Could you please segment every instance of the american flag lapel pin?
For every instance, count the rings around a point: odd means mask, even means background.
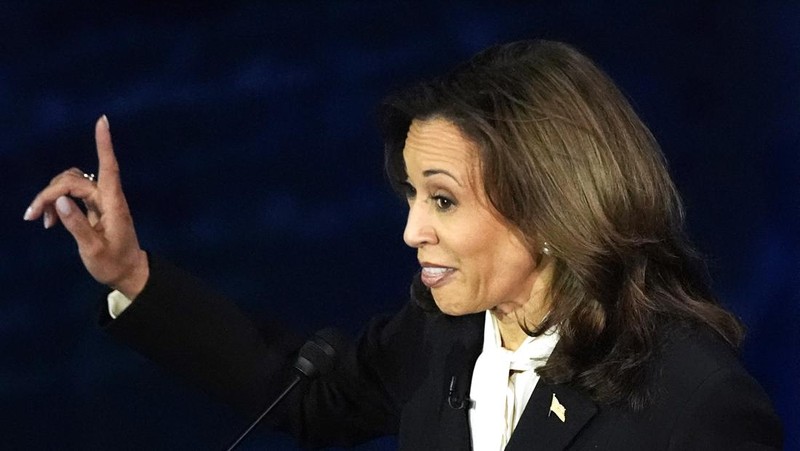
[[[548,418],[552,412],[563,422],[567,421],[566,420],[566,409],[559,401],[554,393],[553,393],[550,407],[550,411],[548,413]]]

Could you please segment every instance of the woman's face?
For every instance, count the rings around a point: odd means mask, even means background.
[[[456,126],[444,119],[435,118],[426,121],[414,120],[409,128],[403,153],[407,175],[407,193],[409,212],[404,237],[405,243],[416,249],[421,267],[422,282],[429,287],[438,306],[443,312],[453,315],[461,315],[496,308],[504,313],[509,313],[529,301],[537,275],[535,259],[523,244],[521,232],[506,222],[491,205],[485,193],[476,145],[464,137]]]

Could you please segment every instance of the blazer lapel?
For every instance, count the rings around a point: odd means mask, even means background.
[[[533,392],[529,401],[505,449],[511,451],[534,448],[538,450],[564,450],[587,423],[597,412],[597,407],[593,401],[584,395],[570,387],[563,385],[553,385],[545,384],[540,380]],[[550,409],[559,410],[558,405],[563,407],[564,422]],[[557,401],[554,407],[553,395]]]

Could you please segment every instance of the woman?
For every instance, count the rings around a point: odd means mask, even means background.
[[[403,239],[416,250],[422,268],[414,281],[411,302],[394,317],[374,320],[332,373],[297,389],[271,420],[307,445],[351,444],[383,434],[398,434],[401,449],[726,449],[781,446],[780,425],[765,394],[734,356],[743,332],[737,320],[716,303],[683,230],[681,204],[656,142],[611,81],[592,62],[564,43],[525,41],[489,48],[449,74],[390,97],[382,111],[389,179],[408,198],[409,212]],[[121,187],[105,116],[96,127],[99,167],[98,183],[75,168],[60,174],[34,200],[24,217],[30,221],[43,215],[48,228],[60,220],[76,239],[84,264],[95,279],[113,288],[103,322],[108,332],[251,416],[283,385],[296,344],[275,328],[262,334],[230,303],[179,270],[140,249]],[[89,213],[85,217],[67,195],[84,200]]]

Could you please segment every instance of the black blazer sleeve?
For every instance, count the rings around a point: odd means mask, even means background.
[[[150,277],[142,293],[117,319],[110,319],[105,303],[101,309],[100,323],[110,335],[139,352],[182,379],[187,380],[212,396],[229,404],[249,418],[254,418],[284,386],[289,377],[295,355],[303,340],[277,326],[261,331],[230,302],[187,273],[156,257],[150,257]],[[305,446],[351,445],[382,435],[397,433],[401,408],[425,371],[425,365],[415,360],[424,347],[426,324],[425,312],[409,303],[400,313],[390,318],[381,318],[371,321],[360,339],[344,350],[334,371],[322,378],[301,385],[282,404],[270,421],[271,425],[291,433]]]

